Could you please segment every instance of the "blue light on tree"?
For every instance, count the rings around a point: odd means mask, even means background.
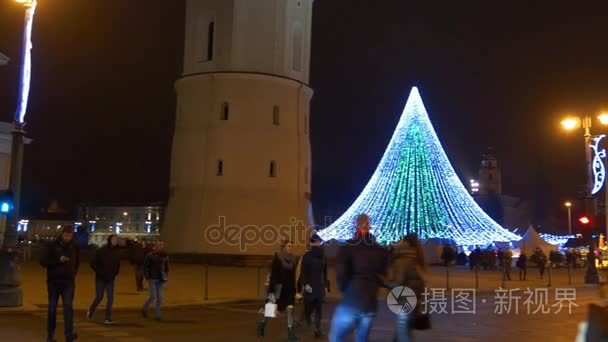
[[[494,241],[505,241],[520,240],[519,236],[508,231],[495,222],[478,206],[456,174],[433,128],[417,88],[413,87],[397,127],[377,168],[363,191],[347,211],[331,225],[318,234],[325,240],[336,239],[342,240],[351,238],[354,233],[354,219],[360,214],[368,214],[372,220],[372,232],[382,244],[394,243],[409,233],[417,233],[421,239],[436,238],[450,238],[460,245],[487,244]]]

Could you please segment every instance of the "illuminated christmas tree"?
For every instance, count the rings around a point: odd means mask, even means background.
[[[353,238],[354,230],[354,220],[360,214],[368,214],[372,220],[372,232],[381,243],[389,244],[397,241],[409,233],[417,233],[420,238],[445,238],[452,239],[459,245],[486,244],[495,241],[506,241],[519,240],[520,237],[508,231],[495,222],[478,206],[456,174],[445,153],[431,123],[417,88],[413,87],[398,125],[376,170],[363,191],[347,211],[331,225],[318,234],[325,240],[335,239],[342,240]]]

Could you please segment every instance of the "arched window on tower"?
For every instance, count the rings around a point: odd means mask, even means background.
[[[293,30],[292,42],[293,46],[292,49],[292,70],[298,72],[302,72],[302,66],[303,44],[303,31],[301,25],[296,25]]]
[[[207,61],[212,61],[214,56],[214,46],[215,26],[215,22],[211,21],[208,26],[208,30],[207,35],[208,35],[207,40],[207,52],[206,50],[207,56]]]
[[[224,167],[223,162],[223,160],[219,159],[217,165],[217,176],[223,176]]]
[[[273,177],[271,178],[277,177],[277,174],[276,161],[271,161],[269,167],[269,177]]]
[[[220,120],[227,121],[229,118],[230,107],[228,102],[224,102],[222,105],[221,111]]]
[[[279,126],[280,124],[280,110],[279,106],[275,105],[273,108],[273,125]]]

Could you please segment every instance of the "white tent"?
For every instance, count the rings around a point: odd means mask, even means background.
[[[534,227],[530,226],[520,241],[514,241],[514,244],[520,249],[521,253],[525,253],[527,256],[531,256],[536,249],[540,248],[548,258],[550,251],[555,251],[558,249],[557,246],[551,244],[542,239],[538,234]]]

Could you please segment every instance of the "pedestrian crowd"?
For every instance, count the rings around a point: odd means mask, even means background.
[[[60,297],[63,305],[65,342],[72,342],[78,338],[73,325],[74,314],[73,307],[73,301],[75,293],[75,282],[80,265],[81,258],[79,245],[74,241],[74,232],[72,226],[64,226],[59,236],[45,248],[40,263],[47,271],[48,310],[47,327],[47,342],[55,342],[55,336],[58,302]],[[129,245],[129,258],[134,270],[135,282],[137,291],[144,291],[143,279],[148,280],[149,296],[142,308],[142,316],[147,319],[149,306],[155,301],[154,319],[161,320],[161,307],[164,288],[168,280],[169,268],[168,257],[164,250],[164,245],[162,241],[157,241],[152,247],[144,242],[130,241]],[[112,234],[108,238],[106,244],[95,251],[89,264],[95,275],[95,296],[86,314],[88,320],[93,320],[98,306],[103,300],[105,295],[106,301],[104,319],[104,325],[115,325],[112,315],[112,308],[114,300],[114,290],[115,280],[120,271],[120,252],[117,235]]]

